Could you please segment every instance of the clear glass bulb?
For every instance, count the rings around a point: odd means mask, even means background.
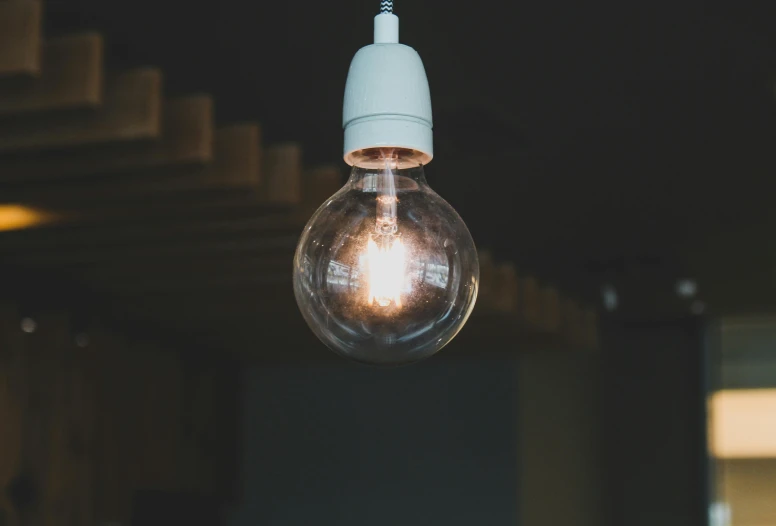
[[[381,365],[397,365],[418,361],[439,351],[458,333],[473,309],[478,289],[479,267],[476,248],[467,227],[454,209],[428,186],[416,152],[409,150],[370,149],[360,152],[346,185],[320,207],[306,225],[298,245],[294,261],[294,290],[298,305],[306,321],[321,341],[338,354],[360,362]]]

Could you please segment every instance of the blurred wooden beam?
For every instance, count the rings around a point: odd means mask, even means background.
[[[491,302],[495,310],[507,314],[516,315],[518,310],[518,286],[517,273],[515,267],[512,263],[501,263],[495,266],[495,288],[491,291],[492,297]]]
[[[187,117],[180,119],[168,118],[165,123],[165,134],[174,134],[174,130],[193,120],[198,126],[174,140],[169,139],[168,154],[156,156],[157,165],[153,165],[145,154],[148,165],[129,173],[120,172],[122,165],[118,164],[111,168],[111,157],[100,152],[94,164],[105,163],[104,171],[97,172],[89,168],[89,159],[95,156],[87,152],[78,153],[71,151],[57,157],[64,159],[59,168],[51,161],[43,159],[17,165],[17,172],[8,175],[20,181],[2,188],[4,198],[17,202],[35,203],[42,208],[59,209],[62,223],[97,223],[125,218],[140,222],[145,215],[157,216],[166,209],[168,216],[188,216],[195,208],[238,210],[262,207],[259,184],[261,164],[260,128],[254,124],[228,126],[217,130],[211,145],[209,126],[212,113],[199,97],[172,100],[166,106],[166,114],[187,113]],[[23,176],[32,181],[45,174],[74,175],[82,164],[84,173],[93,173],[94,177],[56,180],[44,184],[23,184]],[[158,150],[162,147],[151,143],[150,148]],[[0,160],[0,173],[4,166]]]
[[[216,151],[215,164],[212,170],[212,180],[208,186],[217,187],[258,189],[261,183],[262,175],[262,147],[261,130],[258,124],[252,123],[244,123],[221,128],[216,132],[215,147]]]
[[[34,112],[73,109],[94,108],[103,103],[103,38],[94,32],[52,39],[44,44],[43,67],[39,77],[21,82],[14,79],[0,83],[0,115],[4,116]]]
[[[40,73],[41,65],[42,24],[43,9],[41,2],[29,0],[10,0],[0,2],[0,76],[30,75],[35,76]]]
[[[146,211],[157,216],[160,209],[169,209],[169,216],[178,216],[180,212],[197,208],[223,208],[260,207],[261,148],[260,127],[256,124],[244,124],[228,126],[212,131],[212,105],[208,96],[170,100],[171,113],[165,123],[165,134],[169,132],[171,136],[166,147],[158,145],[156,154],[148,153],[144,167],[138,159],[116,164],[114,178],[101,178],[98,184],[92,181],[73,190],[73,181],[61,183],[64,191],[68,188],[74,193],[71,200],[89,205],[89,216],[84,217],[84,222],[101,222],[106,219],[132,218],[141,221]],[[162,206],[148,205],[149,198],[158,198]],[[120,165],[128,168],[127,173],[119,173]],[[53,206],[63,201],[50,199],[49,203]]]
[[[343,183],[342,178],[342,173],[339,167],[335,166],[325,165],[305,170],[302,177],[302,205],[301,207],[305,215],[311,215],[342,187]]]
[[[68,205],[70,201],[81,202],[90,198],[106,198],[105,189],[115,185],[114,191],[121,195],[135,187],[142,187],[144,180],[126,179],[120,176],[128,174],[135,176],[138,172],[156,170],[158,175],[177,165],[200,165],[210,162],[213,157],[213,120],[212,99],[208,96],[192,96],[173,99],[165,103],[161,128],[163,132],[158,141],[146,141],[137,143],[106,145],[94,148],[61,150],[36,156],[12,157],[6,160],[0,159],[0,182],[13,184],[4,193],[20,200],[30,200]],[[41,188],[40,180],[46,180],[46,185]],[[32,188],[23,186],[29,183],[35,183]]]
[[[490,253],[482,250],[479,254],[480,270],[480,283],[475,313],[479,315],[495,314],[516,316],[518,311],[518,283],[516,270],[513,264],[505,262],[495,264]]]
[[[284,143],[270,146],[265,149],[264,168],[265,179],[264,185],[268,202],[288,205],[297,205],[301,203],[302,193],[301,189],[302,167],[302,153],[300,145],[295,143]]]
[[[57,171],[59,176],[113,175],[125,173],[136,173],[142,169],[163,168],[168,169],[172,166],[209,163],[213,158],[213,102],[210,96],[202,95],[176,98],[165,102],[161,130],[161,135],[157,141],[139,144],[120,150],[103,149],[104,155],[98,151],[72,155],[66,167]]]
[[[536,279],[530,276],[519,276],[511,263],[494,263],[489,251],[480,251],[480,285],[475,315],[452,346],[452,355],[466,354],[466,349],[479,340],[478,349],[503,348],[505,341],[514,343],[509,349],[532,350],[570,350],[584,348],[594,340],[596,318],[592,315],[585,320],[589,323],[575,330],[573,338],[569,338],[564,330],[562,304],[564,303],[558,290],[552,286],[540,286]]]
[[[160,138],[161,132],[162,76],[158,69],[136,69],[118,75],[108,80],[103,107],[96,111],[76,114],[53,114],[10,121],[0,124],[0,152],[25,152],[105,144],[115,142],[149,140]],[[16,162],[25,162],[18,157]]]

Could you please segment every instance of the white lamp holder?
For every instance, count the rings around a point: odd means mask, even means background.
[[[430,162],[433,156],[432,112],[429,87],[422,60],[415,50],[398,42],[399,19],[395,14],[383,13],[374,18],[374,43],[359,50],[351,62],[346,84],[343,111],[344,145],[344,159],[349,164],[354,164],[359,151],[370,148],[400,148],[417,151],[422,164]]]

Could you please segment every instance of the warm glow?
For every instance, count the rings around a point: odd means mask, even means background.
[[[42,224],[51,220],[53,216],[51,214],[25,206],[13,204],[7,204],[5,205],[0,205],[0,231],[6,231],[22,229]]]
[[[367,259],[369,286],[369,305],[376,303],[382,307],[388,306],[393,302],[397,307],[401,307],[401,292],[404,284],[406,261],[406,250],[400,238],[392,236],[379,236],[377,241],[371,236],[368,242]]]
[[[776,389],[748,389],[746,390],[726,390],[715,393],[710,400],[710,445],[712,454],[718,458],[776,458]]]

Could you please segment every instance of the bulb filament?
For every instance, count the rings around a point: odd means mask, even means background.
[[[369,305],[376,304],[382,307],[387,307],[393,303],[397,307],[402,307],[401,294],[404,283],[406,250],[399,236],[370,236],[368,243],[369,289]]]
[[[406,249],[398,232],[397,215],[397,201],[393,166],[397,158],[391,151],[382,157],[386,161],[378,178],[375,234],[370,236],[368,241],[367,256],[369,283],[369,305],[376,304],[381,307],[387,307],[392,304],[399,308],[402,306],[401,295],[405,283]]]

